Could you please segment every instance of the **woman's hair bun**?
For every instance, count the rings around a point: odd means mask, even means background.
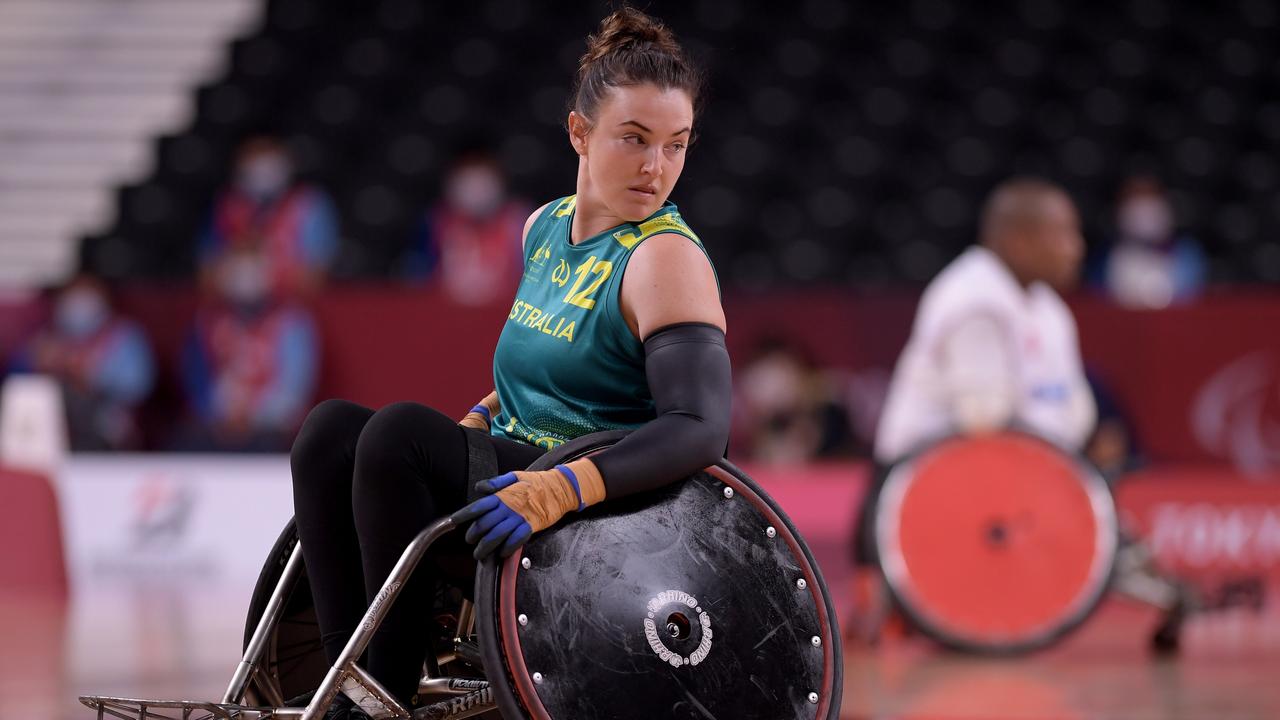
[[[597,32],[587,37],[587,53],[581,58],[581,65],[585,67],[613,54],[629,50],[655,50],[680,55],[682,50],[673,33],[659,20],[627,4],[603,19]]]
[[[604,19],[596,32],[587,37],[587,50],[581,59],[569,108],[587,118],[594,118],[601,102],[615,87],[652,83],[663,89],[678,88],[687,92],[697,110],[703,80],[700,71],[690,63],[673,32],[658,19],[628,5],[623,5]]]

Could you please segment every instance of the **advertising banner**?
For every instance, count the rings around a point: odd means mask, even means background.
[[[289,465],[286,456],[112,455],[76,455],[66,464],[57,481],[72,602],[67,643],[71,674],[84,684],[73,691],[145,694],[145,688],[134,688],[121,681],[180,670],[193,678],[226,678],[239,656],[250,595],[265,558],[292,511]]]
[[[58,483],[72,593],[108,586],[144,583],[197,583],[209,589],[253,584],[269,549],[293,511],[288,457],[161,455],[77,455],[65,465]]]

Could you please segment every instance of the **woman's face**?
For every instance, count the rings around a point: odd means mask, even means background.
[[[595,201],[602,203],[625,222],[641,221],[658,210],[670,195],[683,169],[693,121],[692,103],[688,93],[680,89],[662,89],[652,84],[616,87],[600,105],[590,122],[575,113],[571,113],[569,125],[572,144],[585,162]]]

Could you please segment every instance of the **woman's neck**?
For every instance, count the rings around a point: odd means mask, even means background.
[[[576,187],[576,201],[570,231],[570,243],[576,245],[609,229],[626,222],[596,198],[585,162],[580,165]]]

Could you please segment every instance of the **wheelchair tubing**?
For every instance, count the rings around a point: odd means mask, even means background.
[[[264,564],[251,596],[245,622],[242,649],[247,649],[251,638],[281,577],[285,566],[297,545],[298,538],[295,520],[291,516],[271,549]],[[246,688],[246,700],[252,699],[258,704],[265,705],[267,700],[259,686],[271,682],[284,701],[290,700],[292,695],[300,695],[318,685],[329,663],[322,662],[319,674],[309,688],[284,688],[278,675],[280,662],[278,645],[280,624],[273,628],[258,665]],[[295,622],[286,619],[294,602],[300,598],[297,593],[301,585],[309,597],[309,588],[306,584],[306,571],[304,566],[299,577],[299,584],[288,590],[282,621]],[[308,652],[323,652],[319,639],[317,625],[315,647]]]

